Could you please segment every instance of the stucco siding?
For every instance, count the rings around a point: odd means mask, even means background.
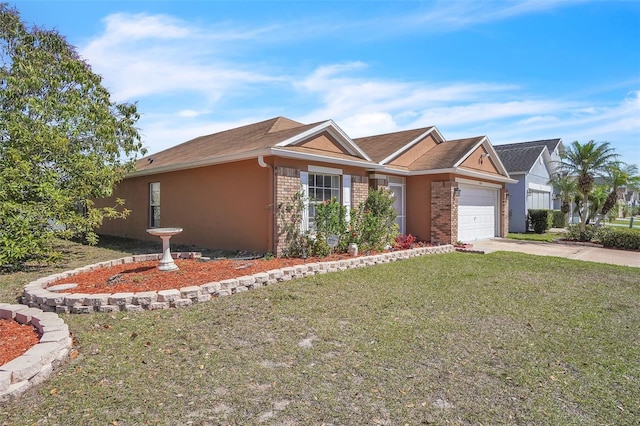
[[[484,172],[499,175],[498,170],[494,162],[494,161],[482,147],[479,147],[476,149],[462,162],[461,167]]]
[[[148,186],[150,182],[161,182],[160,227],[182,227],[184,232],[172,238],[172,242],[178,244],[186,242],[205,247],[232,250],[240,249],[261,252],[268,251],[270,242],[269,223],[271,216],[270,201],[271,197],[269,186],[272,178],[270,169],[261,167],[253,160],[142,177],[127,179],[120,184],[116,190],[115,196],[125,198],[127,207],[132,211],[128,219],[107,222],[99,229],[100,233],[146,240],[156,238],[145,233],[148,226]]]

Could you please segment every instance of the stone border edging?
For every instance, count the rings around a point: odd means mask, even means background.
[[[23,392],[29,387],[43,382],[52,372],[56,368],[64,362],[72,346],[72,342],[67,325],[56,313],[43,311],[43,310],[18,304],[0,303],[0,318],[14,320],[22,324],[28,324],[34,326],[38,331],[40,335],[39,343],[33,346],[22,355],[5,364],[0,366],[0,401],[19,394]]]
[[[448,253],[454,251],[453,244],[440,246],[421,247],[335,261],[308,263],[245,276],[176,289],[153,291],[121,293],[80,294],[47,291],[45,287],[56,281],[82,272],[86,272],[105,267],[159,259],[160,254],[136,255],[86,266],[41,278],[24,285],[22,303],[46,312],[65,313],[81,313],[154,310],[189,306],[195,303],[208,301],[213,297],[225,296],[300,277],[357,268],[430,254]],[[175,257],[198,258],[198,253],[173,253]]]

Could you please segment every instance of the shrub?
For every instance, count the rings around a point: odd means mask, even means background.
[[[528,219],[535,233],[541,234],[548,230],[552,222],[553,218],[551,214],[551,210],[535,209],[529,209],[528,212]]]
[[[635,229],[610,227],[602,227],[598,229],[593,238],[594,241],[599,243],[606,247],[625,249],[640,249],[640,230]]]
[[[393,197],[391,192],[385,189],[370,190],[367,199],[352,214],[350,231],[356,234],[355,242],[360,245],[363,250],[383,250],[387,246],[393,244],[394,240],[398,233],[398,227],[395,221],[397,214],[393,206]]]
[[[409,249],[413,247],[417,242],[417,238],[414,236],[410,234],[406,235],[402,235],[395,238],[394,249],[401,249],[399,250]]]
[[[339,238],[337,248],[344,250],[347,244],[346,243],[349,238],[347,233],[348,227],[346,216],[346,207],[340,204],[335,197],[316,206],[316,213],[315,222],[317,239],[326,242],[329,235],[335,235]]]
[[[370,191],[366,201],[351,211],[350,224],[346,219],[346,208],[334,199],[316,206],[315,232],[302,231],[301,227],[305,205],[305,197],[302,191],[295,194],[288,200],[277,206],[278,236],[284,239],[286,247],[283,251],[283,255],[292,257],[325,256],[331,252],[326,240],[328,235],[337,235],[339,239],[335,252],[346,252],[350,243],[356,243],[364,250],[382,250],[393,243],[397,233],[396,212],[393,206],[393,198],[390,191],[382,189]]]
[[[581,233],[579,225],[569,225],[568,231],[565,235],[565,239],[573,241],[591,241],[595,234],[595,229],[593,225],[586,225],[585,233],[583,234]]]
[[[553,210],[552,213],[552,227],[555,228],[565,228],[566,226],[566,214],[564,213],[560,210]]]

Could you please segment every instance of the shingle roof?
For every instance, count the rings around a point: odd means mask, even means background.
[[[205,161],[209,158],[213,158],[272,147],[278,143],[288,139],[316,126],[318,123],[306,125],[283,117],[277,117],[272,119],[196,138],[143,158],[137,161],[136,167],[137,171],[149,171],[156,168],[185,164],[196,161]]]
[[[397,151],[429,130],[434,128],[432,127],[422,128],[365,137],[354,139],[354,142],[362,148],[370,157],[374,161],[379,162],[386,158]]]
[[[530,171],[533,166],[545,149],[547,149],[547,146],[543,144],[536,145],[534,144],[527,146],[523,144],[509,144],[507,145],[500,145],[494,146],[494,148],[500,158],[508,173],[520,173]]]
[[[446,141],[437,145],[409,165],[409,170],[413,171],[437,169],[447,169],[452,168],[477,144],[485,137],[474,137],[463,139]]]
[[[330,120],[306,125],[283,117],[276,118],[196,138],[138,160],[136,174],[151,174],[190,167],[195,167],[227,161],[235,161],[269,153],[274,155],[297,156],[326,158],[330,161],[367,163],[372,167],[379,167],[382,160],[388,159],[387,167],[407,172],[418,172],[454,168],[484,137],[445,141],[434,126],[360,138],[352,140]],[[345,152],[335,152],[297,144],[310,136],[326,131],[333,137],[338,137],[345,148]],[[401,159],[402,153],[409,149],[426,134],[433,134],[437,140],[434,146],[429,145],[428,151],[418,150],[412,162],[407,164],[407,156]]]
[[[555,139],[549,139],[532,141],[512,143],[508,144],[498,145],[500,147],[505,147],[505,149],[509,148],[518,147],[536,147],[543,146],[547,147],[548,151],[551,153],[556,149],[561,142],[560,137]]]

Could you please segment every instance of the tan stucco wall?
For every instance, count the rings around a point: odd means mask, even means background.
[[[454,179],[453,174],[437,174],[435,175],[426,175],[410,176],[406,178],[406,233],[414,235],[421,241],[431,241],[432,208],[431,201],[431,192],[432,182],[449,181]]]
[[[255,159],[239,162],[127,179],[120,183],[114,195],[126,199],[126,207],[133,211],[127,219],[106,222],[97,232],[104,234],[147,240],[158,238],[147,235],[148,217],[149,182],[161,182],[161,227],[181,227],[185,230],[171,239],[172,243],[188,243],[204,247],[234,250],[240,249],[261,252],[268,251],[271,243],[270,227],[271,213],[270,207],[272,178],[271,169],[260,167]]]
[[[308,148],[312,148],[324,151],[334,152],[347,154],[348,152],[331,137],[325,134],[319,136],[304,142],[299,145]]]
[[[482,156],[489,153],[484,149],[485,148],[481,146],[474,150],[468,158],[463,161],[460,167],[493,174],[499,174],[493,158],[491,156],[482,158]]]

